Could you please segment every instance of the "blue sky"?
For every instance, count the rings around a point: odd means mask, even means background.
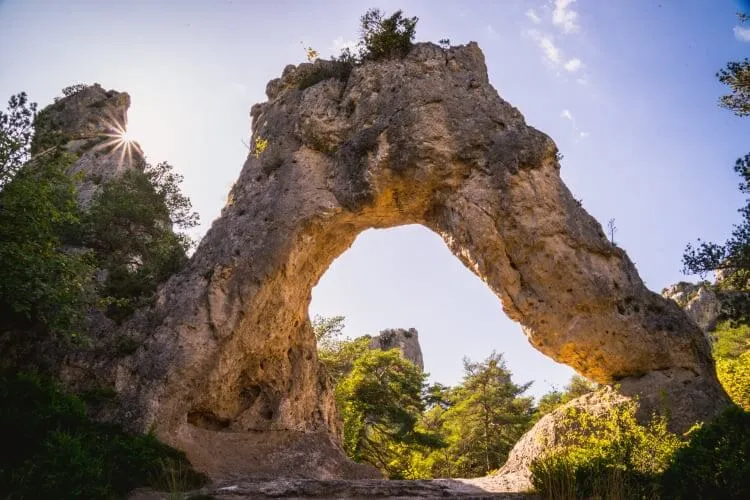
[[[724,89],[713,75],[728,61],[750,56],[750,25],[738,26],[735,14],[741,3],[728,0],[523,0],[456,2],[431,0],[394,2],[383,0],[376,5],[389,12],[399,8],[419,17],[417,39],[430,42],[447,37],[455,44],[476,40],[485,52],[490,78],[502,97],[521,110],[528,123],[551,135],[564,155],[562,177],[585,208],[603,224],[615,217],[617,243],[628,251],[648,286],[656,291],[682,278],[680,260],[685,244],[699,237],[722,242],[739,219],[737,210],[743,202],[732,167],[735,158],[748,152],[749,123],[716,106]],[[24,89],[39,104],[50,103],[62,87],[81,81],[131,93],[130,132],[153,162],[167,160],[185,175],[184,189],[203,219],[193,236],[201,236],[217,216],[245,158],[251,104],[263,101],[266,81],[279,75],[286,64],[303,62],[308,44],[327,56],[357,37],[358,18],[373,3],[356,1],[258,2],[236,0],[168,1],[0,0],[0,99]],[[562,386],[572,372],[531,349],[519,327],[504,316],[498,299],[449,253],[440,239],[425,229],[411,226],[363,233],[349,251],[336,260],[313,293],[312,314],[347,316],[347,335],[354,336],[391,327],[416,327],[420,333],[426,367],[435,380],[453,384],[461,378],[461,357],[484,358],[492,349],[502,351],[518,382],[536,380],[531,392],[540,395],[552,385]]]

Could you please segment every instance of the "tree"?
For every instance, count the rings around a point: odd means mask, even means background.
[[[402,357],[397,348],[387,351],[369,350],[356,360],[350,373],[341,381],[336,390],[336,396],[342,413],[344,425],[344,447],[348,455],[355,460],[371,463],[393,478],[402,477],[403,463],[400,459],[404,449],[401,445],[433,448],[442,444],[436,435],[418,430],[417,423],[424,409],[422,396],[426,375],[415,365]]]
[[[724,282],[728,285],[740,289],[746,288],[750,282],[750,197],[739,211],[742,215],[743,219],[739,225],[735,226],[730,237],[723,245],[699,240],[697,246],[688,244],[683,255],[683,272],[704,276],[707,272],[721,270],[727,271]],[[739,188],[742,193],[750,196],[750,153],[737,160],[734,169],[743,178]]]
[[[403,16],[403,12],[399,9],[389,17],[384,17],[384,13],[378,9],[374,8],[368,10],[360,19],[361,35],[359,45],[359,55],[361,60],[376,60],[406,57],[411,48],[415,33],[415,29],[419,18],[415,17],[408,18]]]
[[[740,210],[743,218],[739,225],[735,226],[729,239],[722,245],[710,242],[703,242],[699,239],[696,247],[688,243],[683,255],[683,273],[704,275],[708,272],[721,270],[725,271],[724,284],[732,288],[745,289],[750,283],[750,198]],[[750,58],[742,61],[733,61],[717,73],[718,80],[729,87],[730,93],[720,98],[720,105],[732,111],[739,116],[750,116]],[[739,188],[743,194],[750,195],[750,153],[736,161],[734,169],[742,179]],[[749,17],[741,12],[738,16],[741,22],[745,22]]]
[[[356,360],[369,350],[370,336],[365,336],[354,339],[341,339],[345,318],[341,316],[328,317],[316,316],[311,323],[316,337],[319,361],[323,364],[334,385],[338,384],[352,369]]]
[[[728,63],[725,68],[721,69],[717,74],[719,81],[729,87],[731,92],[720,97],[720,105],[723,107],[732,111],[739,116],[746,116],[750,115],[750,59],[745,58],[743,61],[733,61]]]
[[[38,104],[29,101],[26,92],[21,92],[9,98],[7,112],[0,111],[0,190],[8,183],[28,159],[34,130],[33,124]]]
[[[435,457],[436,468],[432,471],[438,477],[475,477],[487,474],[504,463],[512,447],[530,425],[533,413],[532,398],[521,396],[531,384],[518,385],[512,382],[510,373],[501,354],[494,352],[482,362],[474,362],[464,359],[464,376],[462,384],[450,391],[451,406],[446,411],[439,407],[433,409],[431,417],[440,416],[448,448],[441,452],[443,457]]]
[[[312,326],[319,349],[322,348],[329,348],[335,346],[339,340],[345,326],[345,316],[324,317],[317,314],[312,321]]]
[[[7,329],[39,327],[68,338],[80,336],[86,309],[91,302],[92,292],[93,264],[90,253],[80,249],[74,250],[75,237],[80,231],[80,213],[76,201],[73,180],[65,173],[75,160],[73,155],[58,151],[19,170],[0,192],[0,297],[0,331]]]
[[[113,319],[122,320],[136,308],[146,304],[150,301],[158,285],[175,272],[185,263],[191,242],[187,235],[173,232],[173,225],[183,229],[194,226],[198,219],[197,214],[191,211],[190,200],[181,193],[179,186],[182,177],[173,172],[173,167],[165,161],[154,166],[146,165],[143,171],[129,170],[121,176],[105,183],[94,199],[86,217],[87,234],[85,244],[96,252],[99,267],[107,271],[102,293],[108,306],[108,313]]]
[[[611,244],[615,245],[614,234],[616,233],[617,229],[614,218],[608,220],[607,227],[610,236],[610,240]]]

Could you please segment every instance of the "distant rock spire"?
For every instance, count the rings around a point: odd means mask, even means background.
[[[381,331],[379,335],[373,338],[369,346],[370,349],[390,350],[395,348],[400,350],[403,357],[416,365],[422,370],[424,370],[423,356],[419,342],[418,332],[415,328],[403,329],[386,329]]]

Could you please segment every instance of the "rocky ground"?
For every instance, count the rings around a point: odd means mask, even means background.
[[[539,497],[529,493],[509,492],[505,489],[509,486],[497,477],[486,477],[474,479],[399,480],[316,480],[286,479],[237,481],[218,484],[196,491],[185,493],[181,498],[228,500],[267,498],[384,498],[398,499],[419,498],[463,498],[482,499],[486,498],[515,499],[533,499]],[[155,500],[172,499],[176,497],[167,493],[148,490],[139,490],[130,495],[129,500]]]

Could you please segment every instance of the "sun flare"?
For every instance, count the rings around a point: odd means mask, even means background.
[[[108,132],[101,134],[104,140],[95,146],[95,150],[118,155],[118,164],[122,166],[126,160],[129,165],[140,156],[142,159],[142,153],[139,146],[132,136],[120,123],[115,121],[111,122],[106,122]]]
[[[123,142],[127,143],[133,141],[133,139],[130,135],[126,129],[119,134],[119,139]]]

